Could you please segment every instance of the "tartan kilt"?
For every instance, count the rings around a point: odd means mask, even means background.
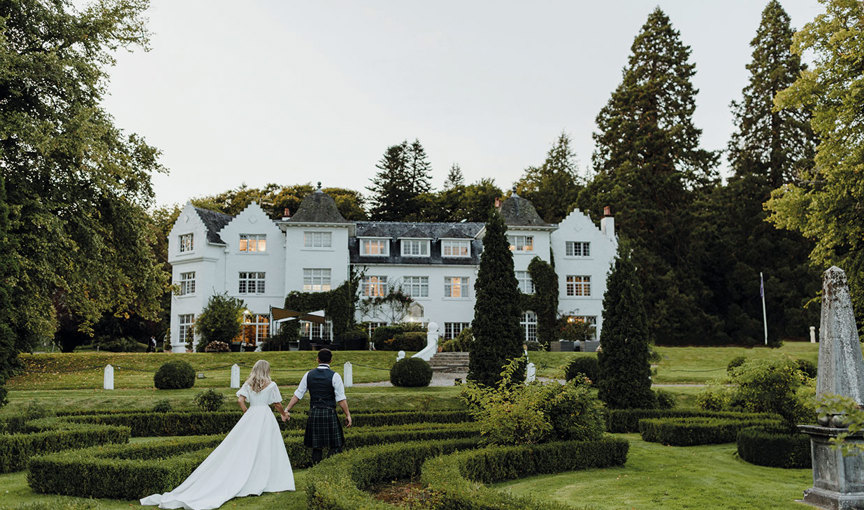
[[[344,444],[344,435],[341,423],[335,410],[331,408],[311,408],[308,415],[304,439],[305,446],[316,449],[321,448],[341,448]]]

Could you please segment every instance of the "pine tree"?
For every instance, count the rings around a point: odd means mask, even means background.
[[[702,311],[702,301],[707,293],[692,268],[691,235],[694,220],[692,206],[697,196],[717,181],[713,170],[717,155],[699,148],[701,132],[693,123],[696,90],[690,82],[696,68],[689,60],[691,50],[680,41],[679,32],[673,28],[668,17],[658,7],[649,16],[631,47],[632,52],[621,82],[597,117],[598,132],[594,133],[596,148],[592,158],[595,176],[579,194],[579,208],[599,215],[605,205],[613,205],[621,237],[633,241],[633,260],[641,268],[640,276],[649,308],[649,334],[659,342],[674,344],[688,344],[699,338],[711,338],[717,322]]]
[[[475,289],[476,297],[472,330],[475,340],[471,349],[468,379],[489,386],[495,385],[500,379],[500,373],[504,365],[511,359],[520,357],[523,353],[523,334],[521,324],[520,295],[513,265],[513,256],[506,237],[506,226],[498,211],[493,209],[487,221],[481,257]],[[518,375],[515,380],[522,380]]]
[[[647,318],[642,290],[636,271],[636,267],[627,252],[623,250],[607,280],[607,288],[603,302],[603,326],[600,337],[601,350],[598,354],[599,371],[598,380],[599,397],[610,408],[616,409],[637,408],[652,408],[656,406],[656,398],[651,388]]]
[[[4,179],[0,173],[0,408],[7,403],[6,396],[5,382],[19,366],[18,359],[19,347],[16,343],[14,334],[10,324],[12,281],[17,272],[17,263],[11,255],[12,247],[8,235],[8,206],[6,198]]]
[[[581,188],[577,174],[577,163],[576,156],[570,145],[570,138],[563,132],[548,152],[546,159],[540,167],[529,167],[524,174],[516,184],[516,189],[519,195],[531,201],[534,205],[539,215],[548,223],[558,223],[573,209],[579,192]]]
[[[428,160],[425,150],[417,138],[409,146],[406,141],[402,144],[406,146],[407,164],[411,187],[411,191],[416,195],[431,192],[431,165]]]
[[[464,177],[460,166],[456,163],[454,163],[449,170],[448,175],[444,183],[443,189],[446,191],[447,190],[455,189],[464,186]]]
[[[429,206],[431,186],[430,179],[431,166],[424,150],[418,139],[410,144],[406,140],[400,144],[389,147],[376,167],[380,170],[372,180],[372,186],[366,188],[373,193],[371,198],[370,219],[381,221],[425,221],[424,215]]]

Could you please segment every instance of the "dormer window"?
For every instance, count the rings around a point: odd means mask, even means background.
[[[239,242],[239,251],[245,253],[258,253],[266,251],[266,234],[241,234]]]
[[[401,249],[401,255],[404,257],[429,257],[429,251],[430,241],[427,239],[400,239]]]
[[[194,234],[190,233],[188,234],[184,234],[179,236],[179,252],[182,253],[192,252],[194,248]]]
[[[510,245],[510,250],[518,253],[523,252],[533,252],[534,245],[533,242],[533,236],[527,235],[512,235],[508,237]]]
[[[389,239],[361,239],[360,244],[360,255],[367,256],[389,256]]]
[[[441,241],[441,247],[442,257],[460,258],[461,257],[470,257],[470,240],[462,240],[446,239]]]

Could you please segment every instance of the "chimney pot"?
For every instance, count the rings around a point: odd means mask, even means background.
[[[286,207],[283,211],[283,218],[290,218],[291,214],[290,213],[290,209]]]
[[[604,206],[603,213],[604,217],[608,217],[612,216],[611,211],[611,207],[609,206]]]
[[[498,197],[496,197],[494,201],[494,204],[496,208],[500,208],[501,204],[500,198]]]

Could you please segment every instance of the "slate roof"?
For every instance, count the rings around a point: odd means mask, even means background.
[[[419,265],[441,264],[452,265],[479,265],[482,241],[476,238],[486,224],[469,222],[461,223],[421,223],[399,222],[356,222],[356,237],[349,237],[349,256],[352,264],[361,265],[390,264]],[[464,258],[442,258],[441,253],[441,238],[458,238],[471,239],[471,256]],[[399,237],[431,238],[429,257],[402,257]],[[383,237],[389,239],[389,256],[361,256],[359,252],[359,237]]]
[[[224,245],[225,243],[218,234],[233,218],[233,216],[226,214],[197,207],[194,208],[196,212],[207,228],[207,241],[211,243]]]
[[[402,237],[418,237],[435,239],[444,238],[474,238],[483,228],[486,224],[477,222],[445,222],[441,223],[431,222],[389,222],[357,221],[356,226],[356,237],[389,237],[395,239]]]
[[[339,211],[333,198],[319,189],[304,198],[297,211],[288,221],[300,223],[310,222],[319,223],[352,223],[343,217]]]
[[[530,201],[519,196],[514,192],[511,196],[502,202],[500,208],[500,212],[506,224],[516,226],[550,226],[543,221]]]

